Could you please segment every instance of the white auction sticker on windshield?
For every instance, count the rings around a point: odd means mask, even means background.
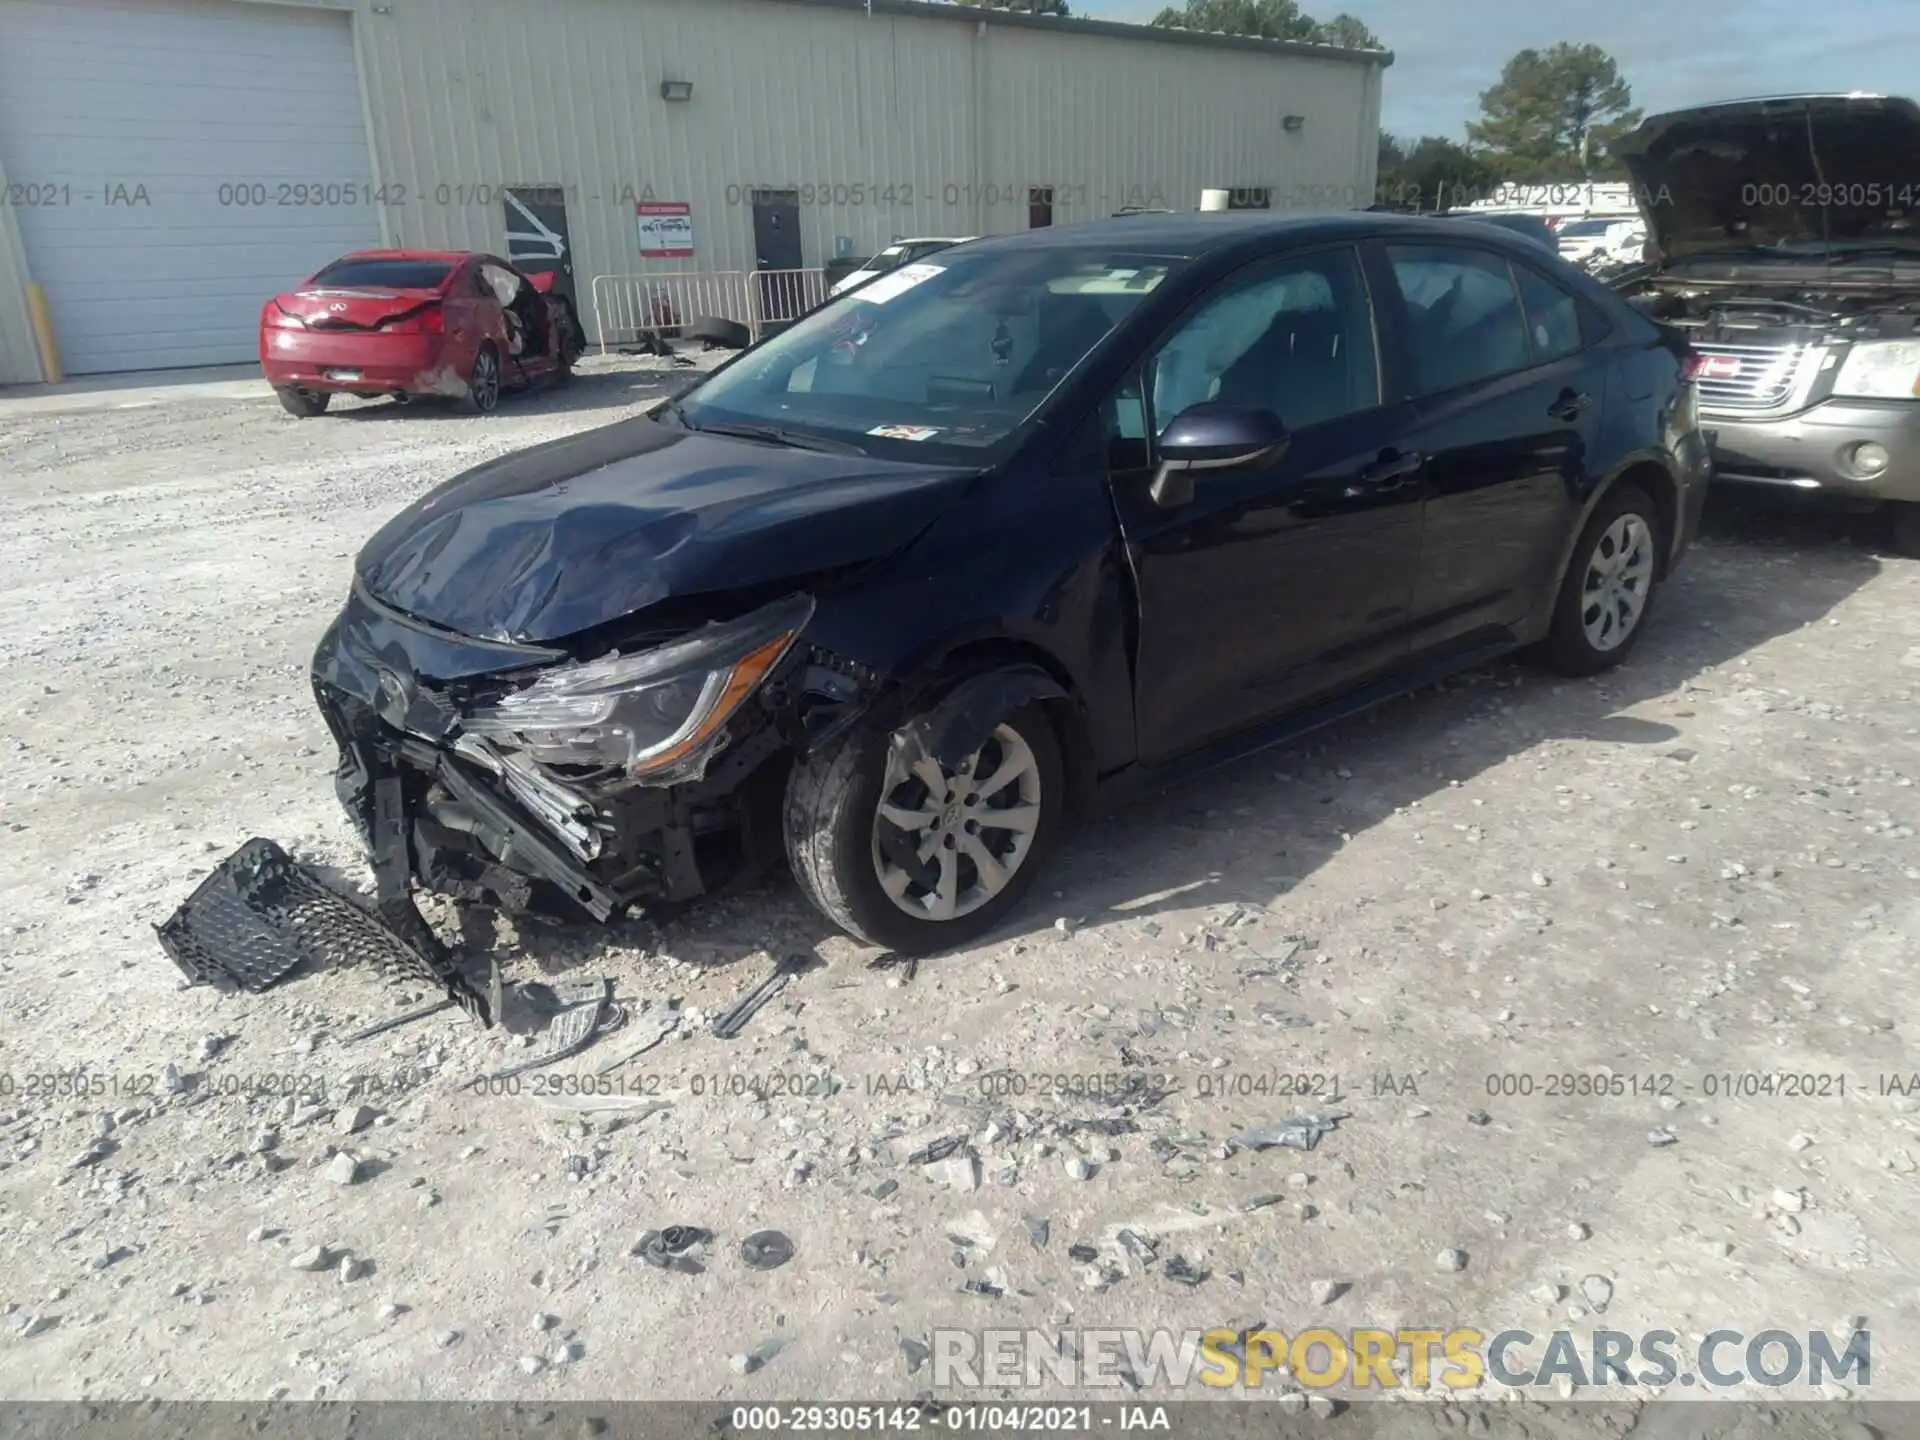
[[[922,263],[905,266],[881,276],[854,292],[856,298],[875,304],[883,304],[912,288],[943,272],[946,267]]]
[[[943,432],[941,427],[900,424],[889,424],[872,428],[866,433],[872,436],[911,441],[924,441]]]

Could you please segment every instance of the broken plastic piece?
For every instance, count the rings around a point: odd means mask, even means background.
[[[966,1144],[966,1135],[946,1137],[932,1143],[909,1155],[904,1163],[908,1166],[922,1166],[939,1162],[956,1153]]]
[[[1297,1115],[1273,1125],[1251,1129],[1237,1137],[1240,1144],[1255,1150],[1280,1147],[1311,1151],[1324,1135],[1333,1133],[1339,1122],[1348,1116],[1342,1111],[1329,1111],[1319,1115]]]
[[[328,885],[271,839],[254,836],[216,867],[167,921],[155,928],[160,943],[174,964],[194,983],[231,984],[254,994],[266,990],[305,964],[316,969],[342,964],[370,964],[395,981],[429,984],[446,992],[453,1003],[485,1024],[492,1024],[488,1002],[446,957],[426,955],[380,918]]]
[[[974,1279],[968,1281],[962,1288],[962,1293],[983,1298],[996,1299],[1002,1298],[1004,1294],[1003,1289],[984,1280]]]
[[[777,1269],[793,1257],[794,1247],[790,1239],[781,1232],[766,1229],[748,1236],[741,1244],[741,1259],[751,1270],[764,1271]]]
[[[687,1252],[713,1239],[711,1231],[696,1226],[674,1225],[660,1231],[649,1231],[642,1235],[633,1252],[654,1268],[683,1270],[698,1274],[704,1268],[687,1256]]]
[[[1099,1258],[1099,1253],[1096,1247],[1085,1243],[1077,1243],[1070,1246],[1068,1250],[1069,1258],[1078,1263],[1091,1263]]]
[[[785,987],[789,980],[807,964],[806,957],[790,956],[777,963],[773,971],[744,995],[742,999],[712,1023],[711,1029],[716,1038],[733,1039],[754,1014]]]
[[[1208,1278],[1208,1272],[1202,1269],[1197,1269],[1182,1257],[1174,1256],[1163,1264],[1161,1272],[1168,1280],[1190,1287],[1198,1286]]]
[[[382,1034],[453,1007],[454,1002],[449,998],[425,1006],[419,1007],[370,1025],[343,1037],[341,1044],[351,1044]]]
[[[620,1068],[650,1051],[666,1040],[678,1028],[680,1017],[677,1008],[662,1007],[657,1009],[644,1004],[639,1014],[633,1017],[635,1032],[645,1037],[633,1048],[600,1066],[595,1073],[603,1075]]]
[[[611,1004],[613,982],[608,977],[555,987],[531,985],[516,987],[515,994],[542,1010],[552,1009],[555,1013],[547,1032],[547,1048],[520,1062],[485,1077],[488,1081],[505,1079],[567,1059],[588,1047],[620,1012]]]

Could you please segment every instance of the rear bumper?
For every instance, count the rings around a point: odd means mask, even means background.
[[[1717,478],[1728,482],[1778,486],[1863,499],[1920,502],[1920,401],[1829,400],[1794,416],[1761,422],[1703,413],[1701,424],[1713,438]],[[1856,446],[1869,442],[1885,448],[1890,461],[1879,474],[1866,475],[1853,459]]]
[[[458,395],[465,392],[466,378],[448,361],[446,336],[416,336],[345,332],[317,333],[265,327],[261,333],[261,364],[270,385],[322,392]]]

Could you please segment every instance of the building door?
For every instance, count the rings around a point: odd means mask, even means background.
[[[574,267],[563,192],[559,187],[526,187],[507,190],[504,198],[506,258],[523,273],[532,276],[553,273],[553,292],[575,302]]]
[[[758,301],[755,319],[762,328],[785,326],[808,307],[807,277],[800,273],[804,267],[799,220],[799,198],[797,190],[758,190],[753,193],[752,206],[754,237],[758,290]]]
[[[30,272],[45,290],[64,370],[73,375],[255,361],[261,304],[345,253],[381,244],[381,206],[420,200],[399,187],[383,192],[374,183],[352,35],[353,15],[340,9],[214,0],[8,0],[0,5],[0,170],[13,190],[0,198],[18,227]]]

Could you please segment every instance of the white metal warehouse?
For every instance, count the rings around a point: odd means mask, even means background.
[[[0,384],[41,381],[45,339],[67,375],[215,364],[253,359],[259,304],[345,250],[384,244],[492,251],[535,260],[561,249],[584,316],[594,276],[813,268],[906,235],[988,233],[1104,216],[1128,204],[1193,208],[1203,187],[1228,188],[1277,208],[1355,208],[1372,202],[1384,54],[897,0],[0,0]]]

